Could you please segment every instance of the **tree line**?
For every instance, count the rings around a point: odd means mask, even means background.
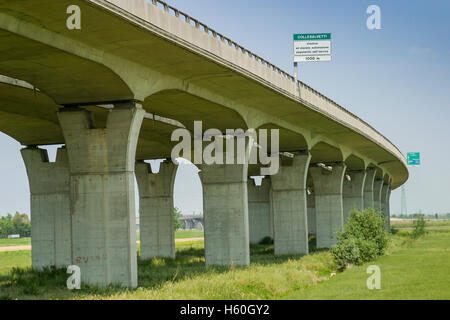
[[[21,213],[16,212],[14,216],[11,214],[7,214],[6,216],[0,217],[0,238],[7,238],[9,235],[18,234],[22,237],[31,237],[31,223],[29,218],[27,214]]]

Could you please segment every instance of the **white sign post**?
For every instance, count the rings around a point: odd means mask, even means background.
[[[294,34],[293,41],[294,39],[294,69],[295,81],[300,98],[301,97],[299,84],[298,81],[298,62],[311,62],[330,61],[332,60],[331,55],[331,33],[317,33],[313,34]]]
[[[331,33],[322,33],[318,34],[294,34],[294,62],[311,62],[330,61],[332,60],[331,39]]]

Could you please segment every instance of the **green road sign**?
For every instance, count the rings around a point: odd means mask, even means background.
[[[315,40],[330,40],[331,38],[331,33],[316,33],[312,34],[294,34],[294,41],[298,41]]]
[[[411,166],[419,166],[421,163],[420,157],[420,153],[418,152],[411,152],[407,154],[407,164]]]

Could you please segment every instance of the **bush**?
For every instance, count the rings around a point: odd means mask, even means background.
[[[338,243],[331,250],[334,260],[340,270],[344,269],[349,265],[360,265],[366,262],[374,260],[378,256],[384,254],[388,243],[387,233],[384,228],[386,222],[384,217],[378,212],[371,208],[361,211],[353,210],[347,223],[344,227],[344,231],[338,231]]]
[[[259,243],[261,245],[270,245],[274,244],[274,243],[273,239],[269,236],[267,236],[263,238]]]
[[[413,239],[417,239],[422,236],[426,233],[425,228],[426,223],[423,215],[419,215],[417,221],[416,219],[413,223],[413,228],[412,235],[411,235]]]
[[[181,211],[176,207],[175,206],[173,211],[174,213],[174,229],[175,231],[181,228],[182,227],[181,223],[180,218],[182,215]]]

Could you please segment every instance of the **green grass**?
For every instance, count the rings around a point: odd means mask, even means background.
[[[31,265],[31,250],[25,250],[23,251],[0,252],[0,277],[5,276],[11,271],[13,267],[26,268]]]
[[[413,226],[413,220],[395,220],[391,222],[391,228],[397,229],[406,228],[412,228]],[[427,228],[442,227],[449,227],[450,225],[450,220],[440,221],[429,220],[425,220]]]
[[[175,233],[175,239],[183,239],[196,238],[200,238],[204,237],[204,232],[200,230],[177,230]],[[25,245],[31,245],[31,238],[27,237],[29,238],[9,239],[0,239],[0,247],[14,246]],[[140,240],[140,236],[138,232],[137,235],[137,240]]]
[[[206,267],[204,263],[204,241],[176,243],[177,255],[176,260],[164,259],[156,259],[138,262],[139,289],[133,290],[125,290],[113,287],[105,288],[99,288],[84,286],[81,291],[69,291],[65,286],[67,275],[64,270],[50,270],[43,272],[37,272],[30,269],[30,252],[22,251],[14,252],[16,259],[5,260],[4,268],[0,277],[0,297],[17,299],[178,299],[270,299],[281,297],[287,293],[299,288],[308,286],[322,279],[327,279],[334,269],[330,254],[326,251],[316,252],[307,256],[291,256],[275,257],[273,253],[273,246],[251,246],[252,265],[248,267]],[[0,253],[0,260],[3,264],[3,253]],[[13,269],[12,266],[18,266],[22,269]]]
[[[29,245],[31,244],[31,238],[27,237],[28,238],[10,239],[0,239],[0,247],[10,246]]]
[[[68,276],[64,270],[49,270],[42,272],[37,272],[30,269],[31,260],[30,251],[6,252],[0,253],[0,299],[201,299],[380,299],[450,299],[450,255],[450,227],[446,232],[431,232],[421,239],[414,241],[405,236],[395,235],[391,237],[391,244],[386,255],[367,265],[351,268],[331,278],[336,268],[328,251],[316,251],[306,256],[273,256],[273,246],[251,246],[251,265],[245,268],[239,267],[206,267],[204,263],[204,241],[176,243],[177,256],[176,260],[166,259],[156,259],[138,262],[139,288],[135,290],[121,289],[116,287],[100,288],[84,285],[80,291],[69,291],[65,285]],[[371,291],[366,288],[366,267],[372,264],[380,265],[382,274],[382,291]]]
[[[304,290],[300,290],[285,297],[287,299],[394,299],[450,299],[450,233],[447,228],[447,232],[432,232],[417,241],[406,240],[403,246],[399,248],[395,252],[381,257],[375,261],[359,267],[353,267],[325,282],[320,283]],[[366,286],[366,281],[368,277],[366,270],[369,265],[378,265],[381,270],[381,290],[369,290]]]
[[[177,230],[175,233],[175,239],[181,239],[196,238],[200,238],[204,237],[204,232],[200,230]]]
[[[396,221],[392,223],[391,222],[391,227],[392,231],[394,234],[403,235],[407,235],[411,232],[412,232],[414,226],[412,221],[406,220],[402,220],[400,221]],[[450,220],[444,221],[440,221],[426,220],[426,225],[425,227],[427,231],[432,232],[448,232],[446,231],[450,229]]]

